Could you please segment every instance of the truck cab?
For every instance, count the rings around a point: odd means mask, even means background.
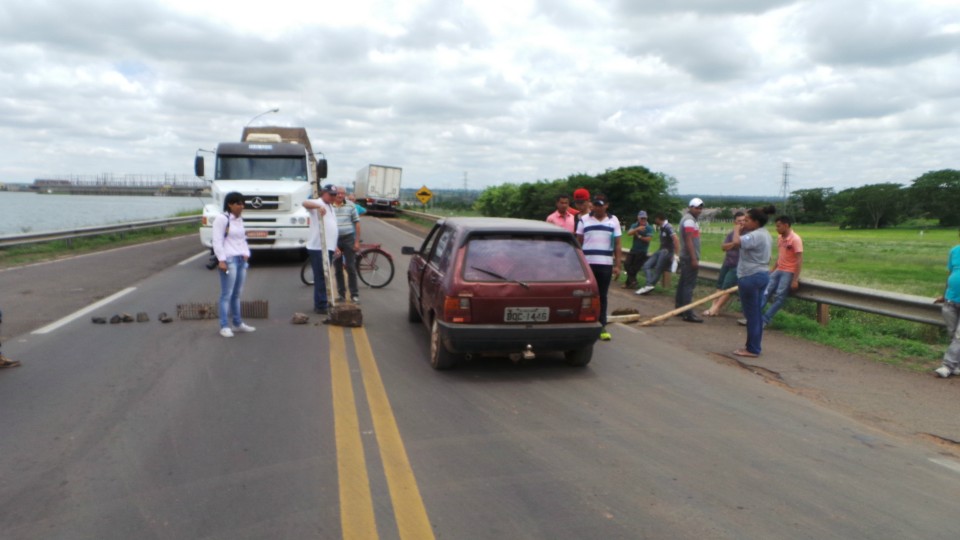
[[[225,142],[218,145],[215,156],[215,169],[211,187],[212,203],[204,206],[200,230],[201,244],[212,248],[212,225],[216,216],[223,212],[223,200],[227,193],[235,191],[244,195],[244,223],[250,250],[300,250],[305,248],[309,235],[309,214],[301,203],[315,195],[318,180],[326,177],[326,159],[315,161],[303,128],[275,128],[279,133],[252,132],[244,131],[244,142]],[[195,172],[198,177],[204,177],[204,158],[198,154],[195,161]],[[283,137],[283,130],[296,132],[293,137]]]

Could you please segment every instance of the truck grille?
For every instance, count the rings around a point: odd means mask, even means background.
[[[245,210],[258,211],[276,211],[280,209],[281,197],[276,195],[258,195],[246,198],[245,196],[244,205]]]

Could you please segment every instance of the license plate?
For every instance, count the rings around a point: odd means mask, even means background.
[[[268,231],[246,231],[246,236],[249,238],[265,238],[269,236]]]
[[[504,321],[516,323],[519,322],[547,322],[549,319],[549,308],[545,307],[512,307],[505,309],[504,316]]]

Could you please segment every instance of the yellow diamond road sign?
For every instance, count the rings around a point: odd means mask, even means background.
[[[426,186],[422,186],[416,194],[416,196],[422,204],[427,204],[432,197],[432,193]]]

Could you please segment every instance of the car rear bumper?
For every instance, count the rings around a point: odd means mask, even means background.
[[[563,351],[579,349],[593,344],[598,340],[601,329],[600,323],[485,325],[458,324],[439,321],[441,339],[448,351],[456,353],[508,353],[522,351],[527,345],[531,345],[534,351]]]

